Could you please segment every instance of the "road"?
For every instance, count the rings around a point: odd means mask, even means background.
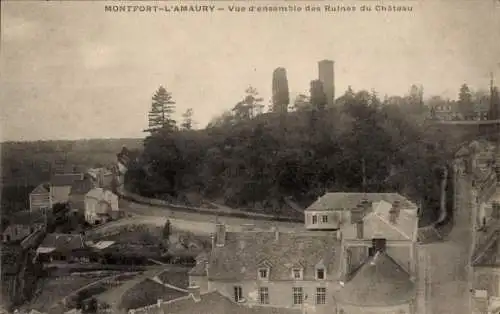
[[[228,231],[241,231],[244,224],[253,224],[256,229],[268,230],[272,227],[276,227],[281,231],[287,232],[304,228],[303,223],[278,222],[248,219],[233,217],[217,216],[209,214],[194,213],[175,211],[161,207],[154,206],[135,203],[122,200],[120,203],[121,206],[127,213],[135,215],[136,217],[124,219],[121,224],[131,224],[130,219],[147,224],[163,226],[168,218],[173,227],[199,234],[209,234],[213,232],[215,228],[215,222],[225,223]],[[119,220],[114,224],[120,224]]]
[[[473,218],[471,214],[472,210],[470,180],[466,177],[461,177],[457,183],[457,196],[458,200],[456,212],[454,218],[454,226],[446,241],[424,245],[420,247],[420,255],[422,280],[427,280],[427,309],[419,309],[419,314],[450,314],[454,313],[459,314],[471,314],[469,302],[470,298],[469,285],[468,263],[470,254],[472,239],[472,231],[471,222]]]

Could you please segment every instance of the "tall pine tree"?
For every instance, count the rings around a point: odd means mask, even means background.
[[[152,105],[148,115],[149,125],[145,132],[148,132],[152,134],[159,130],[168,130],[170,131],[176,129],[176,121],[172,119],[172,115],[175,111],[175,101],[173,101],[171,94],[162,86],[160,86],[153,96],[152,99]]]
[[[467,120],[472,118],[473,114],[472,101],[472,94],[467,84],[463,84],[460,89],[459,94],[458,107],[463,119]]]

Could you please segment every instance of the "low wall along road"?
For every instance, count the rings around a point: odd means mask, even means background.
[[[238,212],[234,214],[223,211],[218,212],[211,209],[202,209],[178,206],[146,204],[149,199],[140,197],[140,202],[132,200],[131,194],[127,193],[128,195],[122,198],[120,202],[120,208],[126,212],[135,216],[112,222],[92,229],[88,233],[93,236],[104,236],[117,233],[121,229],[127,228],[127,226],[140,225],[145,225],[163,227],[168,218],[173,228],[179,229],[202,235],[208,235],[214,232],[216,222],[225,224],[228,231],[232,232],[243,231],[246,225],[252,224],[255,230],[269,230],[274,227],[278,228],[281,232],[289,232],[295,230],[304,228],[303,222],[297,219],[294,221],[282,221],[286,219],[282,216],[279,222],[273,216],[251,213],[244,213]],[[244,215],[253,217],[238,217]],[[164,201],[156,200],[159,203]]]

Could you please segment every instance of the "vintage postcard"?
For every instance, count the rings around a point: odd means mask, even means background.
[[[6,1],[1,2],[0,72],[1,274],[0,313],[241,314],[453,314],[500,313],[500,0],[300,1],[133,1],[118,0],[86,1]]]

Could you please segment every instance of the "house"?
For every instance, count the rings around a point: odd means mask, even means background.
[[[23,211],[14,213],[13,215],[9,217],[9,225],[2,233],[2,242],[6,243],[11,242],[16,242],[21,241],[36,230],[42,228],[45,224],[45,213],[39,210],[35,211],[26,210],[28,211]]]
[[[411,206],[403,206],[404,202],[394,199],[392,203],[383,200],[372,203],[371,209],[367,212],[364,205],[359,206],[351,211],[351,223],[342,228],[342,258],[343,264],[341,284],[342,288],[335,297],[338,303],[338,310],[347,313],[416,313],[417,295],[416,282],[418,275],[417,254],[418,218],[416,209]]]
[[[69,201],[69,197],[73,183],[78,180],[83,180],[83,173],[68,173],[64,174],[57,174],[52,177],[50,184],[50,192],[52,204],[61,203],[66,203]]]
[[[165,313],[174,314],[220,314],[227,313],[250,314],[300,314],[305,312],[295,309],[289,309],[255,306],[257,307],[249,307],[235,303],[218,292],[200,293],[197,287],[190,287],[188,296],[182,297],[169,301],[165,302],[159,298],[157,303],[141,308],[129,310],[128,314],[161,314]]]
[[[52,233],[47,235],[38,248],[36,252],[40,260],[47,262],[59,261],[70,262],[88,262],[89,250],[81,234],[66,234]]]
[[[472,303],[472,313],[497,313],[500,309],[500,241],[499,232],[495,231],[492,235],[488,242],[479,250],[474,254],[471,261],[473,278],[471,293]]]
[[[356,208],[363,200],[367,204],[383,200],[390,203],[398,201],[406,208],[416,209],[416,206],[410,202],[404,197],[396,193],[352,193],[336,192],[334,193],[327,193],[319,198],[305,210],[305,215],[306,229],[311,230],[336,230],[351,220],[350,216],[351,210]]]
[[[474,99],[467,113],[461,112],[459,106],[458,102],[454,101],[448,101],[445,103],[439,105],[431,106],[430,110],[431,112],[431,116],[433,119],[449,121],[456,120],[474,120],[478,121],[483,120],[488,120],[490,112],[490,106],[489,97],[478,97]]]
[[[190,285],[199,287],[201,293],[216,291],[233,302],[248,307],[274,307],[282,309],[302,310],[312,313],[416,313],[417,243],[418,225],[417,206],[399,194],[393,193],[334,193],[321,198],[324,202],[318,202],[306,211],[305,229],[291,233],[281,232],[277,229],[266,231],[227,232],[224,225],[217,223],[211,252],[197,256],[197,263],[189,273]],[[324,214],[327,218],[324,229],[308,230],[308,226],[313,225],[313,217],[321,218]],[[330,216],[333,212],[338,218],[336,224],[331,224]]]
[[[118,203],[118,196],[111,191],[100,188],[94,188],[88,192],[85,196],[84,200],[85,206],[85,218],[88,223],[93,224],[99,224],[105,222],[118,218],[120,213]]]
[[[116,165],[117,183],[118,187],[123,187],[125,175],[129,168],[131,163],[138,161],[139,153],[137,150],[130,150],[123,146],[121,151],[117,155]]]
[[[53,204],[50,191],[50,183],[41,183],[31,192],[29,196],[30,206],[30,210],[32,211],[48,209],[51,209]]]
[[[500,206],[500,187],[496,187],[495,192],[489,197],[481,202],[477,202],[476,210],[473,214],[477,217],[472,223],[471,228],[476,229],[474,240],[473,238],[474,249],[471,255],[472,283],[471,296],[473,313],[497,313],[500,309]],[[481,194],[481,191],[477,191],[476,194]]]
[[[85,177],[81,180],[74,181],[71,187],[69,198],[69,204],[72,212],[79,213],[84,216],[85,210],[85,195],[94,187],[90,178]]]
[[[110,188],[114,176],[112,171],[108,169],[104,168],[92,168],[87,170],[87,173],[92,183],[94,188]]]
[[[333,297],[333,292],[339,289],[339,277],[341,244],[337,236],[337,232],[319,231],[297,231],[293,233],[280,232],[279,230],[267,231],[226,232],[225,226],[219,224],[214,238],[215,245],[208,259],[206,270],[199,262],[190,274],[190,284],[208,288],[208,291],[217,291],[234,302],[252,306],[268,306],[295,309],[299,309],[304,306],[310,306],[326,311],[336,306]],[[199,273],[194,273],[197,268]],[[201,276],[205,272],[205,277]]]

